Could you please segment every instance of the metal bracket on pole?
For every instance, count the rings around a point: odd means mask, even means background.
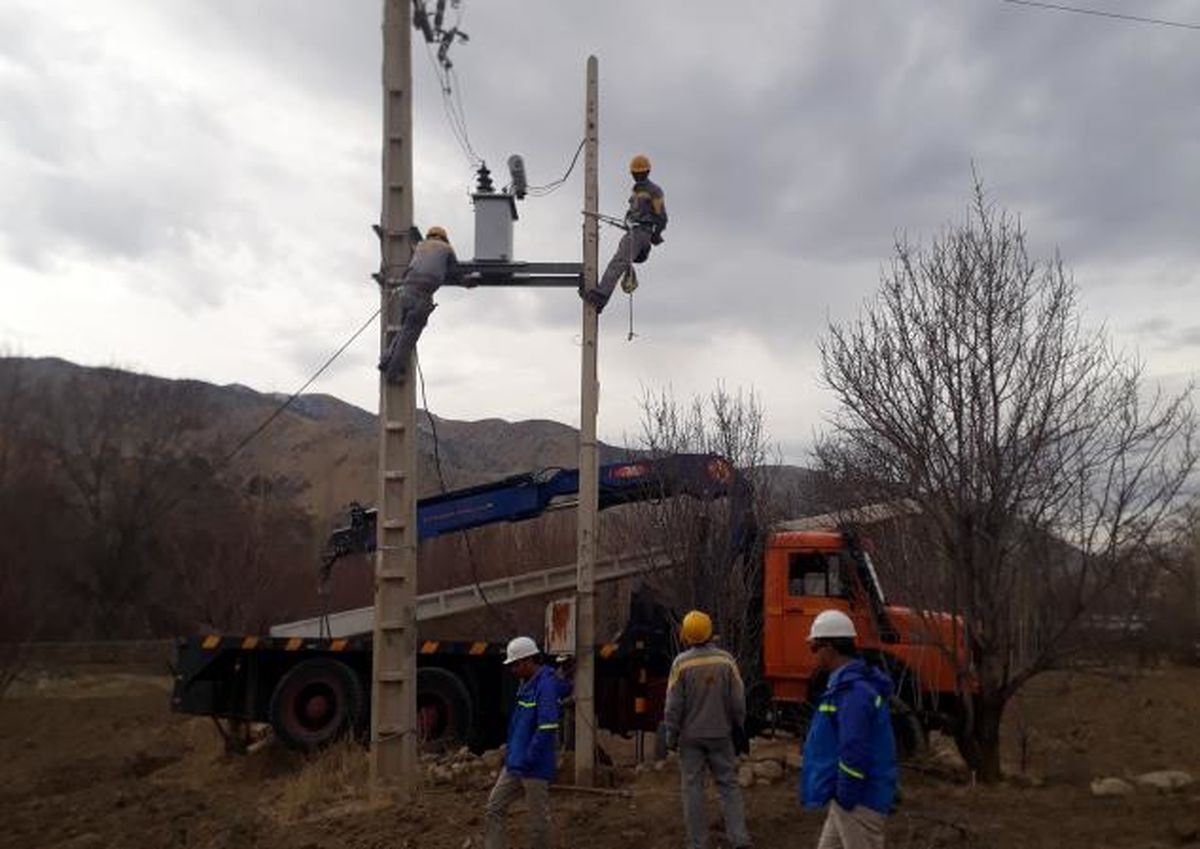
[[[462,279],[444,285],[471,288],[479,286],[516,286],[578,288],[583,283],[583,264],[576,262],[524,262],[476,261],[458,263]]]

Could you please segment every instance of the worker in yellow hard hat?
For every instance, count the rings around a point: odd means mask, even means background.
[[[694,609],[683,618],[680,630],[681,641],[689,647],[674,659],[668,678],[664,726],[667,747],[679,751],[684,822],[689,847],[706,846],[708,822],[704,807],[706,770],[711,772],[718,790],[728,842],[734,847],[750,847],[751,841],[746,825],[743,799],[737,780],[737,763],[734,736],[740,734],[746,718],[744,686],[735,660],[729,653],[713,645],[713,624],[709,614]]]
[[[401,278],[395,281],[386,276],[382,284],[389,288],[398,288],[401,316],[400,328],[392,334],[387,351],[379,362],[379,369],[393,382],[401,380],[406,372],[411,355],[432,311],[437,307],[431,297],[447,280],[456,281],[460,276],[456,255],[450,244],[447,231],[441,226],[432,226],[427,231],[426,238],[415,247],[409,263]]]
[[[668,221],[663,190],[649,179],[651,161],[643,154],[637,154],[630,160],[630,172],[634,181],[625,218],[626,231],[597,286],[589,290],[581,290],[581,295],[601,313],[616,285],[635,263],[642,263],[648,258],[652,246],[660,244]]]

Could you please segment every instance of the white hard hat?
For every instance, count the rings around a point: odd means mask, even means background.
[[[855,639],[857,635],[853,621],[843,612],[836,610],[826,610],[817,615],[812,624],[808,638],[809,641],[820,639]]]
[[[536,643],[532,638],[525,636],[521,636],[513,639],[507,644],[505,666],[523,659],[539,655],[540,651]]]

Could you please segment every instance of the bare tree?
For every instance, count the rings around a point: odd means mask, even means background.
[[[711,614],[725,647],[736,656],[744,671],[758,670],[761,642],[761,559],[758,551],[743,550],[746,515],[754,516],[754,524],[765,528],[775,517],[771,495],[774,464],[778,464],[778,453],[767,436],[763,406],[753,390],[731,391],[721,384],[709,394],[681,404],[670,390],[645,391],[641,400],[642,430],[635,449],[655,457],[684,453],[711,453],[721,455],[733,465],[748,486],[738,489],[737,498],[706,500],[680,497],[629,507],[613,518],[615,536],[625,550],[664,548],[678,555],[684,564],[680,569],[656,575],[651,579],[658,593],[679,609],[700,608]],[[741,498],[749,500],[747,504],[736,503]]]
[[[1159,581],[1150,589],[1149,614],[1144,623],[1145,631],[1139,635],[1141,644],[1155,652],[1165,652],[1183,662],[1200,663],[1200,498],[1194,498],[1176,514],[1166,531],[1147,554],[1154,557]]]
[[[49,518],[58,493],[42,474],[42,458],[38,456],[35,445],[35,429],[28,411],[35,397],[29,376],[21,360],[0,358],[0,696],[22,669],[27,653],[24,644],[36,637],[44,613],[45,565],[48,553],[60,544]]]
[[[163,564],[166,538],[162,522],[165,511],[197,480],[211,475],[211,468],[195,456],[196,446],[188,441],[203,425],[203,402],[199,384],[165,381],[147,376],[105,369],[47,387],[38,425],[40,446],[52,462],[52,472],[63,482],[64,498],[58,509],[61,531],[73,542],[73,553],[57,569],[66,593],[94,614],[87,620],[75,622],[91,636],[140,636],[160,629],[170,623],[156,620],[164,604],[152,603],[152,598],[167,598],[171,576]]]
[[[185,628],[261,634],[273,622],[291,615],[311,615],[319,610],[315,564],[318,560],[311,518],[295,506],[285,481],[254,475],[238,489],[212,478],[194,489],[190,497],[173,511],[165,523],[167,562],[177,584],[169,596],[173,601],[175,614]]]
[[[1197,422],[1187,394],[1171,397],[1147,389],[1141,365],[1114,350],[1103,332],[1083,328],[1075,288],[1059,257],[1041,263],[1030,258],[1020,221],[989,203],[978,179],[967,221],[947,228],[927,249],[900,238],[876,299],[852,322],[831,325],[820,346],[825,380],[840,404],[816,450],[820,465],[847,497],[862,502],[902,497],[914,499],[920,512],[908,520],[907,574],[916,585],[905,588],[920,605],[953,612],[966,627],[966,655],[945,646],[973,687],[964,687],[960,748],[982,780],[998,780],[1001,717],[1010,699],[1030,678],[1067,660],[1097,603],[1146,586],[1144,550],[1170,512],[1197,460],[1193,442]]]

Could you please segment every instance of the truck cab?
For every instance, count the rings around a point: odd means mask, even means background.
[[[859,635],[858,646],[867,659],[887,669],[895,681],[901,709],[911,711],[925,728],[947,725],[956,713],[963,682],[961,675],[966,644],[962,620],[947,615],[887,604],[878,576],[869,556],[852,533],[838,530],[773,531],[766,539],[763,558],[763,672],[776,708],[775,714],[786,719],[804,718],[805,707],[819,696],[825,684],[806,640],[815,617],[824,610],[838,610],[850,616]]]

